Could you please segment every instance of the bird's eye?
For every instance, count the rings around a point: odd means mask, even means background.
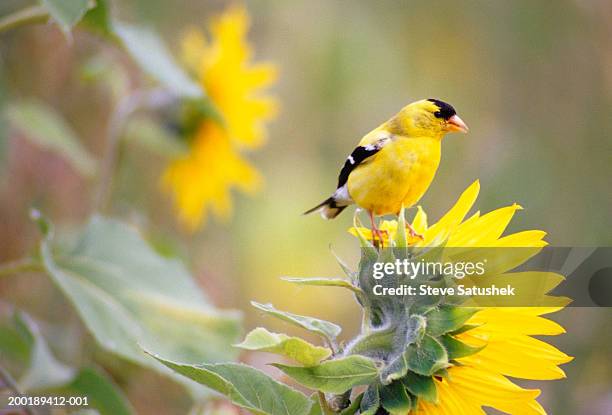
[[[442,119],[447,120],[457,113],[455,110],[450,104],[436,99],[429,99],[429,101],[435,104],[438,109],[433,112],[434,116]]]

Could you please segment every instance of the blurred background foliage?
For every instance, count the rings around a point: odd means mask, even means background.
[[[612,192],[610,188],[612,157],[612,4],[607,0],[515,1],[289,1],[253,0],[245,3],[253,21],[249,36],[257,60],[273,62],[279,69],[279,78],[273,91],[281,107],[264,147],[245,155],[264,177],[264,187],[254,196],[236,195],[233,217],[228,221],[210,220],[195,234],[176,220],[170,198],[160,190],[160,179],[172,150],[152,151],[130,139],[121,147],[108,212],[137,226],[161,254],[186,260],[198,282],[217,306],[244,310],[247,329],[260,325],[292,333],[291,329],[263,317],[248,305],[250,300],[273,303],[280,309],[321,317],[341,324],[349,334],[358,328],[352,297],[343,291],[298,288],[279,280],[279,276],[327,276],[340,274],[329,247],[349,261],[357,260],[356,241],[346,233],[352,217],[348,213],[331,222],[300,214],[333,190],[339,166],[361,136],[412,100],[433,97],[451,102],[471,128],[470,135],[445,138],[442,163],[433,184],[421,203],[434,221],[476,177],[483,184],[478,206],[484,212],[516,201],[524,207],[509,229],[545,229],[550,243],[557,246],[600,246],[612,244]],[[79,29],[68,37],[51,24],[26,26],[0,34],[0,103],[4,106],[23,99],[44,101],[65,117],[88,153],[98,158],[104,153],[106,130],[115,97],[124,84],[142,76],[129,58],[91,33]],[[0,123],[0,261],[16,259],[36,248],[39,235],[27,215],[29,207],[36,206],[66,230],[85,222],[93,209],[95,181],[77,173],[71,164],[9,130],[4,118]],[[610,309],[566,309],[557,317],[569,334],[553,341],[577,360],[565,366],[569,379],[546,384],[541,403],[553,414],[603,414],[612,412],[610,343],[612,326]],[[91,343],[74,313],[48,279],[30,274],[0,280],[1,313],[10,315],[7,303],[29,312],[60,356],[74,358],[75,343]],[[113,13],[124,21],[155,28],[177,58],[182,36],[189,27],[203,28],[210,17],[225,9],[227,2],[186,0],[129,0],[113,2]],[[185,413],[189,405],[180,388],[157,375],[103,357],[99,358],[139,413]],[[24,1],[4,0],[0,5],[0,16],[23,6]],[[106,82],[88,82],[88,75],[103,67]],[[256,366],[271,359],[245,355],[244,359]],[[157,114],[161,125],[168,121],[164,114]]]

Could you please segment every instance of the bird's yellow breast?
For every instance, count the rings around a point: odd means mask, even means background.
[[[355,169],[348,178],[348,190],[351,197],[357,205],[372,212],[377,215],[397,214],[402,206],[409,207],[415,204],[422,196],[432,182],[440,161],[441,144],[439,139],[426,137],[409,137],[396,136],[369,160]]]

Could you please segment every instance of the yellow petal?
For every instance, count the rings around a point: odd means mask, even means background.
[[[166,170],[162,178],[163,188],[174,197],[179,216],[189,229],[194,230],[203,224],[207,216],[208,210],[212,210],[215,215],[222,219],[227,219],[232,212],[232,204],[230,196],[230,190],[235,187],[245,192],[255,192],[260,186],[262,181],[259,173],[236,153],[224,131],[216,123],[209,121],[201,125],[199,129],[189,154],[171,163]]]
[[[481,307],[492,306],[500,307],[509,306],[541,306],[554,304],[563,305],[565,301],[563,297],[550,296],[547,294],[565,280],[564,276],[551,272],[526,271],[500,274],[494,273],[486,273],[481,276],[466,277],[460,282],[466,286],[486,289],[494,284],[499,287],[510,286],[516,291],[514,296],[501,297],[497,296],[474,296],[470,297],[470,303]],[[559,303],[555,303],[555,298],[559,299]],[[486,257],[488,259],[494,257],[494,255]],[[502,251],[500,254],[505,255]]]
[[[261,63],[252,66],[249,70],[245,72],[245,76],[243,80],[246,86],[250,88],[257,89],[267,86],[271,84],[277,79],[278,75],[278,71],[276,66],[270,63]]]
[[[561,311],[564,307],[513,307],[511,308],[505,308],[505,310],[511,310],[514,312],[529,315],[533,315],[540,316],[546,314],[550,314],[555,313]]]
[[[224,14],[213,19],[210,25],[211,40],[209,45],[205,45],[200,35],[188,34],[184,41],[189,47],[189,61],[198,61],[197,75],[201,84],[224,120],[230,138],[235,146],[250,148],[260,147],[265,141],[266,137],[265,125],[279,112],[276,100],[263,93],[263,89],[277,79],[277,67],[269,63],[251,63],[252,50],[246,37],[250,22],[248,14],[244,7],[230,7]]]
[[[467,324],[480,326],[461,335],[467,335],[476,332],[483,331],[490,333],[497,333],[511,335],[519,334],[528,335],[558,335],[566,332],[558,323],[535,314],[527,314],[516,308],[506,307],[502,308],[484,308],[471,317]],[[531,307],[526,307],[523,309],[536,309]]]
[[[471,246],[484,247],[489,246],[500,237],[510,222],[516,210],[523,209],[518,205],[514,205],[498,209],[481,216],[475,220],[469,220],[458,226],[456,232],[449,239],[447,246],[454,246],[458,247]]]
[[[361,227],[352,227],[348,229],[349,233],[357,237],[360,233],[365,239],[369,240],[372,240],[372,233],[370,229],[369,228]]]
[[[427,215],[421,206],[417,206],[417,212],[413,220],[412,225],[416,232],[420,234],[424,234],[428,228]]]
[[[543,247],[548,244],[542,239],[546,236],[546,232],[539,230],[528,230],[509,235],[499,239],[495,242],[495,247]]]
[[[206,53],[207,47],[206,40],[201,32],[194,27],[189,27],[183,35],[181,43],[181,52],[182,60],[190,71],[196,73],[201,67],[203,57]]]
[[[444,242],[461,222],[472,207],[478,195],[480,187],[478,179],[464,191],[455,204],[437,223],[433,225],[426,231],[424,241],[418,245],[430,245],[437,246]]]
[[[474,368],[469,366],[453,367],[450,371],[451,379],[449,383],[457,393],[465,399],[473,402],[477,402],[480,406],[489,406],[507,413],[511,414],[532,415],[541,415],[546,413],[535,399],[540,394],[540,390],[532,390],[524,389],[511,382],[502,375],[484,370]]]
[[[438,397],[438,402],[434,404],[419,400],[419,405],[416,414],[421,415],[487,415],[480,406],[478,401],[474,401],[460,394],[453,383],[443,380],[436,380],[436,386]]]

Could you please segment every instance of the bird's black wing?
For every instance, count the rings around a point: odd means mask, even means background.
[[[349,176],[352,171],[382,149],[388,139],[385,138],[366,146],[360,146],[356,147],[346,160],[343,167],[340,172],[338,179],[338,183],[337,188],[340,188],[346,184]]]

